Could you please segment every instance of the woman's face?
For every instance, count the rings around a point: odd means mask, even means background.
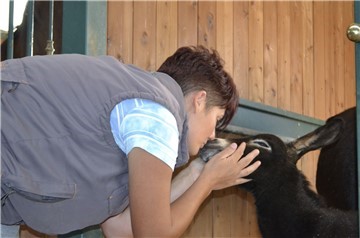
[[[197,155],[200,149],[205,145],[207,141],[215,138],[215,130],[217,123],[224,115],[225,109],[218,107],[214,107],[206,108],[206,91],[198,91],[190,94],[186,99],[187,110],[189,131],[188,137],[187,139],[189,152],[190,156]]]

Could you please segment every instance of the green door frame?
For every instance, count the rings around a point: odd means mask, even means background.
[[[62,53],[74,53],[97,56],[98,55],[106,55],[107,45],[107,1],[101,1],[88,0],[84,1],[63,1],[63,24]]]
[[[356,114],[357,140],[357,160],[358,182],[358,206],[360,209],[360,177],[359,173],[360,169],[360,120],[360,43],[355,43],[355,56],[356,78]],[[354,2],[354,22],[360,24],[360,1],[356,0]],[[360,232],[360,218],[359,220],[359,232]],[[359,233],[359,237],[360,237],[360,233]]]

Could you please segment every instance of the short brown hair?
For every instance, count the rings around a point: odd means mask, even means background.
[[[196,91],[203,90],[207,92],[207,108],[218,106],[225,109],[225,115],[218,123],[217,128],[222,129],[226,127],[230,122],[236,111],[239,98],[235,83],[230,75],[223,69],[223,61],[216,50],[210,50],[202,46],[192,46],[188,47],[181,47],[171,56],[167,58],[157,71],[162,72],[167,74],[173,78],[180,86],[183,92],[184,96],[191,92]]]

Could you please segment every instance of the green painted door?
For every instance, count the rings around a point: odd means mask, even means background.
[[[360,87],[360,41],[356,42],[355,51],[356,59],[355,58],[356,71],[356,99],[357,111],[356,115],[357,125],[357,156],[358,160],[357,161],[358,173],[359,175],[360,169],[360,138]],[[356,0],[354,2],[354,22],[355,22],[360,25],[360,1]],[[358,175],[358,191],[359,195],[358,197],[359,201],[358,202],[360,208],[360,191],[359,187],[360,183],[360,176]],[[359,232],[360,230],[360,220],[359,222]]]

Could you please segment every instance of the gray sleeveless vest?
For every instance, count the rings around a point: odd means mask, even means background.
[[[179,150],[176,167],[186,163],[189,156],[186,142],[187,125],[183,94],[178,84],[168,75],[161,73],[149,73],[130,65],[125,65],[110,56],[94,57],[75,55],[35,56],[1,62],[1,80],[2,84],[1,107],[1,179],[2,201],[1,220],[2,224],[11,224],[24,223],[36,230],[49,234],[61,234],[103,222],[107,218],[123,211],[128,205],[128,168],[126,156],[115,143],[110,129],[110,112],[117,103],[128,98],[141,98],[153,100],[165,106],[175,116],[180,136]]]

